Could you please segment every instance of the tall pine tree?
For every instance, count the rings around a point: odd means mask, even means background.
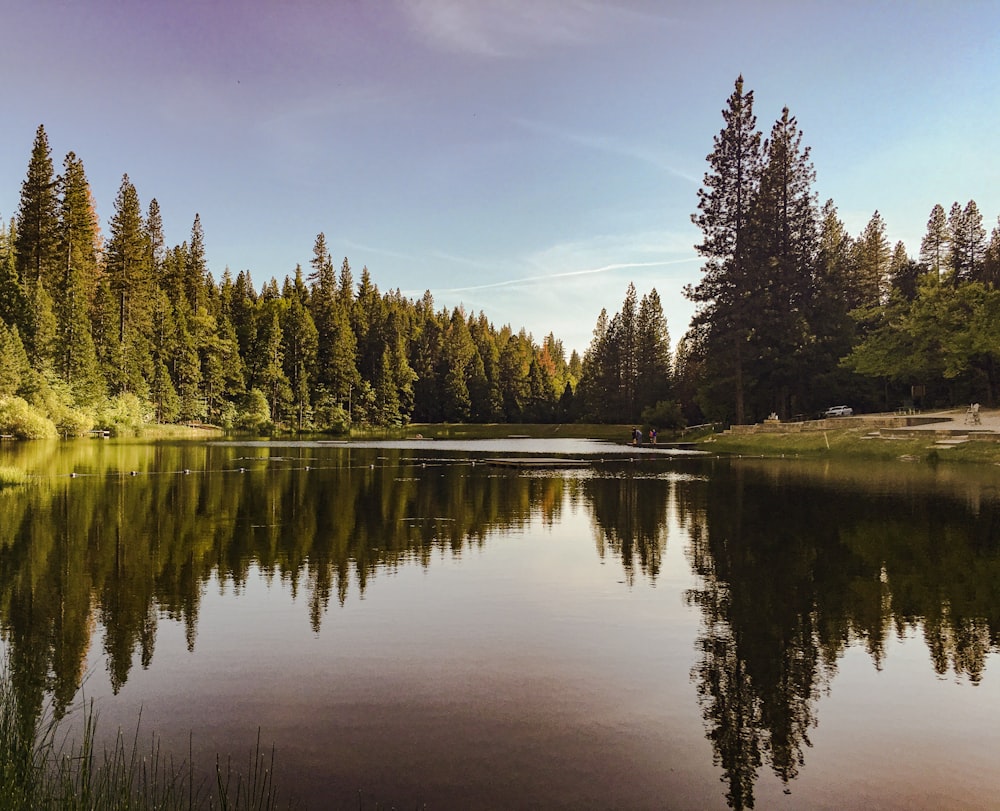
[[[759,186],[761,161],[761,137],[753,110],[753,91],[744,91],[744,81],[741,75],[722,113],[725,125],[714,140],[714,148],[707,158],[709,166],[698,194],[698,213],[692,215],[692,221],[702,231],[703,239],[695,248],[706,260],[701,281],[684,292],[699,307],[692,324],[695,328],[704,327],[705,348],[711,355],[720,374],[728,378],[734,401],[733,419],[737,423],[745,422],[745,347],[752,330],[753,312],[751,294],[754,283],[751,248],[751,214]]]

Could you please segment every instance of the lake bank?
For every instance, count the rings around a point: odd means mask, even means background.
[[[866,459],[899,459],[905,461],[947,461],[969,463],[1000,464],[1000,411],[982,411],[978,423],[967,424],[965,410],[951,410],[909,418],[892,415],[870,415],[796,423],[767,422],[750,426],[738,426],[728,431],[699,439],[697,448],[722,453],[749,454],[854,457]]]

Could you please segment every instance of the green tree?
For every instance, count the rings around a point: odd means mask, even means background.
[[[900,240],[894,248],[890,261],[889,274],[889,280],[891,288],[897,291],[907,300],[912,300],[916,297],[919,278],[925,271],[921,265],[909,258],[904,243]]]
[[[857,292],[857,307],[871,310],[884,304],[888,295],[891,248],[886,233],[886,225],[877,209],[863,231],[855,243],[855,255],[854,282]]]
[[[16,326],[8,327],[0,320],[0,397],[12,396],[22,394],[24,384],[33,373],[31,367]]]
[[[1000,216],[992,231],[984,253],[982,268],[982,281],[986,284],[995,287],[1000,286]]]
[[[152,299],[152,282],[149,245],[137,193],[129,178],[125,174],[115,201],[115,210],[109,224],[110,235],[106,251],[106,273],[117,322],[117,346],[112,354],[121,365],[121,369],[105,370],[113,393],[131,392],[144,397],[152,370],[148,337],[152,330],[150,307]]]
[[[671,392],[671,355],[669,331],[659,296],[655,288],[642,298],[638,310],[636,351],[637,359],[637,401],[642,409],[667,398]]]
[[[310,409],[309,388],[309,370],[314,368],[318,344],[318,332],[312,317],[307,309],[308,300],[300,266],[296,266],[294,283],[286,279],[282,296],[286,305],[281,312],[281,321],[283,370],[292,391],[297,430],[301,431],[308,418]]]
[[[59,236],[57,182],[47,136],[44,127],[40,125],[36,132],[26,178],[22,183],[15,245],[18,274],[21,283],[28,289],[37,282],[48,284],[59,265]]]
[[[197,312],[199,307],[205,306],[205,288],[208,272],[205,255],[204,235],[199,214],[196,213],[192,227],[184,272],[184,290],[187,300],[192,312]]]
[[[755,271],[747,286],[750,299],[755,302],[752,320],[753,333],[746,348],[754,379],[754,409],[758,416],[774,411],[785,416],[798,411],[805,396],[805,382],[814,370],[810,365],[813,332],[809,321],[814,293],[813,276],[817,246],[817,216],[814,190],[815,171],[810,160],[810,150],[802,144],[802,132],[786,106],[763,147],[764,157],[759,189],[752,212],[751,245]]]
[[[974,200],[970,200],[964,209],[956,202],[949,213],[950,260],[951,278],[954,287],[965,281],[979,280],[979,272],[985,252],[986,242],[986,231],[982,224],[982,217]]]
[[[531,392],[530,369],[533,354],[531,344],[524,329],[515,335],[507,326],[501,333],[502,346],[498,364],[498,380],[505,422],[522,422],[525,418],[525,410],[529,404]],[[503,336],[508,336],[504,342]]]
[[[921,241],[920,254],[920,262],[930,271],[940,278],[947,266],[950,242],[950,233],[947,216],[941,204],[935,204],[929,216],[925,235]]]
[[[104,384],[100,374],[91,329],[90,308],[99,275],[100,234],[90,189],[81,161],[71,152],[66,156],[61,183],[62,193],[59,214],[60,251],[63,258],[61,271],[53,276],[52,288],[54,313],[56,320],[56,336],[54,344],[54,367],[60,378],[74,390],[76,402],[90,403],[103,394]]]
[[[468,329],[465,314],[460,308],[455,308],[442,336],[441,350],[439,354],[437,376],[441,383],[441,415],[445,422],[463,422],[469,419],[471,412],[471,401],[468,386],[468,382],[473,370],[471,363],[476,353],[476,349]]]
[[[709,166],[698,194],[698,213],[692,215],[692,221],[702,231],[703,240],[695,248],[706,261],[702,269],[703,275],[698,284],[685,289],[686,296],[698,306],[692,326],[704,328],[704,347],[714,360],[719,374],[728,378],[733,397],[735,422],[743,424],[745,417],[745,347],[752,330],[754,313],[751,297],[753,278],[751,247],[751,216],[760,181],[761,155],[761,134],[756,128],[752,91],[744,92],[744,83],[741,75],[722,113],[725,125],[715,138],[713,151],[707,156]]]
[[[10,326],[17,326],[23,330],[26,305],[24,291],[19,279],[15,261],[16,224],[13,219],[7,227],[0,219],[0,319]]]

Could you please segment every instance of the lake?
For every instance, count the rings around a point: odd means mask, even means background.
[[[274,748],[279,795],[315,808],[900,808],[989,808],[1000,789],[1000,468],[736,458],[583,441],[514,439],[489,441],[321,442],[131,442],[118,440],[0,444],[0,464],[17,464],[38,476],[29,486],[0,490],[0,631],[23,706],[71,708],[93,698],[103,732],[156,733],[167,751],[213,768],[216,753],[245,765],[257,739]]]

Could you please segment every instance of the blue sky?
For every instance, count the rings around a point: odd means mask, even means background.
[[[916,254],[932,205],[976,200],[990,231],[1000,215],[1000,92],[1000,5],[994,2],[676,3],[635,0],[356,0],[218,3],[90,0],[85,3],[40,1],[7,4],[0,29],[0,70],[5,79],[0,147],[0,217],[15,214],[36,127],[45,125],[57,168],[70,149],[83,160],[105,230],[123,173],[135,184],[144,208],[154,196],[161,205],[168,244],[187,240],[196,212],[202,220],[211,272],[249,270],[257,284],[307,265],[316,233],[324,231],[336,264],[347,256],[357,277],[366,265],[378,285],[417,297],[430,288],[438,305],[484,311],[494,323],[525,327],[539,339],[551,330],[570,349],[585,350],[601,307],[616,312],[631,280],[641,294],[657,288],[675,341],[685,331],[693,308],[680,291],[700,277],[690,216],[723,108],[738,73],[755,92],[758,123],[765,135],[787,104],[812,148],[820,201],[833,197],[850,232],[858,234],[877,208],[886,220],[890,236]]]

